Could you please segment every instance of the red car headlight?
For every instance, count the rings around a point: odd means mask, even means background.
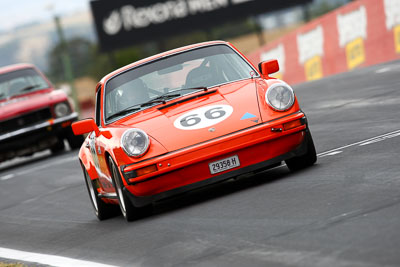
[[[57,103],[54,107],[54,113],[57,118],[66,116],[71,113],[71,110],[67,102],[59,102],[61,103]]]
[[[274,110],[279,111],[285,111],[289,109],[294,103],[295,98],[294,95],[293,89],[288,85],[284,83],[275,83],[270,86],[267,91],[265,97],[267,104],[271,106]]]
[[[150,140],[147,134],[143,131],[139,129],[135,128],[131,129],[129,129],[124,132],[121,138],[121,146],[125,152],[126,153],[130,156],[135,157],[140,157],[147,152],[148,149],[150,144]]]

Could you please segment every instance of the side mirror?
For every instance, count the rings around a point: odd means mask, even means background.
[[[259,66],[259,71],[264,75],[269,76],[267,75],[275,73],[279,71],[279,65],[277,60],[275,59],[272,60],[264,61],[260,63],[259,62],[258,68]]]
[[[100,131],[98,127],[95,123],[93,119],[85,119],[83,120],[77,121],[73,123],[72,124],[72,129],[75,135],[80,135],[92,132],[93,131],[95,131],[97,137],[98,135],[99,137]]]

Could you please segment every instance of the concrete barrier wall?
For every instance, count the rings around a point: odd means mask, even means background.
[[[350,70],[358,67],[371,65],[393,60],[400,59],[400,0],[360,0],[348,4],[302,26],[296,30],[264,46],[253,53],[246,56],[255,64],[268,59],[278,59],[281,71],[273,76],[282,79],[292,84],[318,79],[330,75]]]

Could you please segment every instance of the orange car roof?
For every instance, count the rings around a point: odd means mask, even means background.
[[[99,83],[103,83],[111,77],[126,70],[130,69],[134,67],[142,64],[159,58],[187,50],[193,49],[194,48],[212,45],[219,44],[226,44],[230,45],[230,43],[229,42],[221,41],[210,41],[206,42],[198,43],[178,48],[174,49],[154,55],[140,60],[127,65],[116,70],[110,73],[103,77]],[[98,88],[98,86],[95,87]]]

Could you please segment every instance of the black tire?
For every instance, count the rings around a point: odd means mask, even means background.
[[[123,183],[119,172],[116,165],[111,157],[109,157],[109,166],[112,177],[112,179],[118,198],[120,209],[122,214],[127,222],[133,221],[141,218],[149,214],[151,210],[151,206],[147,206],[139,208],[134,206],[126,194],[123,189]]]
[[[119,209],[117,205],[107,204],[101,200],[98,196],[95,183],[92,181],[85,168],[82,166],[83,172],[84,174],[84,178],[89,195],[95,214],[100,221],[114,217],[121,213],[119,213]]]
[[[70,128],[66,135],[66,138],[71,149],[72,150],[79,149],[84,141],[84,137],[81,135],[76,136],[73,132],[71,128]]]
[[[63,150],[64,152],[65,147],[64,140],[62,138],[58,138],[57,143],[50,148],[50,149],[53,155],[54,154],[58,154],[62,152]]]
[[[291,171],[297,171],[308,167],[313,165],[317,160],[316,150],[315,147],[311,133],[307,128],[306,132],[307,152],[303,155],[286,160],[286,164]]]

